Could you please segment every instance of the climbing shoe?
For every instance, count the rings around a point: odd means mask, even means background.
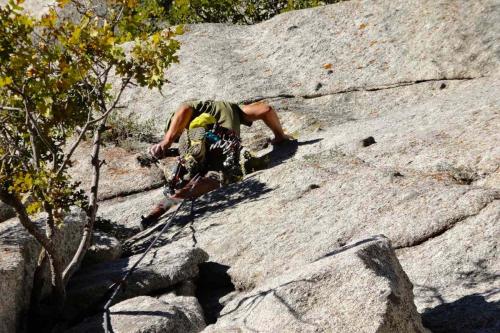
[[[202,171],[205,165],[206,157],[206,152],[207,150],[205,137],[206,131],[202,126],[190,129],[186,129],[182,134],[179,140],[179,153],[183,166],[187,172],[187,178],[190,179]]]
[[[243,149],[241,153],[240,160],[241,165],[244,175],[246,175],[256,171],[263,170],[268,168],[270,163],[270,158],[267,156],[258,157],[249,151],[250,150]]]
[[[179,140],[179,155],[182,157],[186,155],[190,155],[198,161],[203,161],[206,153],[205,136],[206,132],[205,128],[201,127],[195,127],[195,128],[184,130]]]
[[[152,211],[146,216],[141,216],[140,226],[140,230],[143,231],[155,225],[163,214],[165,214],[169,209],[182,201],[182,200],[178,199],[174,199],[167,197],[162,200],[158,205],[154,207]]]
[[[158,220],[158,219],[150,215],[146,216],[141,216],[140,226],[139,226],[141,231],[143,231],[154,225],[155,225]]]

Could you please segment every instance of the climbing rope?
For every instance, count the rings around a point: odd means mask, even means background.
[[[108,333],[112,332],[109,309],[111,305],[113,300],[117,295],[126,281],[132,274],[136,269],[140,263],[154,246],[166,230],[171,226],[174,219],[185,203],[189,199],[183,199],[178,206],[173,212],[169,220],[163,227],[158,234],[153,240],[142,255],[134,264],[123,276],[120,280],[114,283],[110,286],[109,290],[113,290],[109,298],[105,304],[103,308],[104,314],[104,324],[105,332]],[[190,196],[194,187],[195,187],[201,177],[199,174],[193,177],[193,182],[190,189],[188,197]],[[191,211],[193,209],[191,205]]]

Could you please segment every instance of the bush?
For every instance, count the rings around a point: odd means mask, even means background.
[[[339,2],[344,0],[328,0],[324,1],[316,0],[277,0],[273,1],[255,0],[163,0],[163,4],[168,14],[168,19],[171,24],[194,23],[223,23],[246,24],[254,24],[268,19],[280,13],[292,10],[301,9]]]
[[[107,125],[107,130],[103,134],[102,138],[104,143],[111,143],[117,146],[133,149],[138,146],[139,148],[141,143],[155,143],[158,141],[157,132],[155,125],[154,120],[150,120],[143,122],[139,121],[135,115],[123,115],[115,113],[108,118]]]

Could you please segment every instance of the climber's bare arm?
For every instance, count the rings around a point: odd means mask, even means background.
[[[172,144],[182,133],[182,132],[188,125],[190,121],[193,114],[193,108],[187,105],[182,104],[175,113],[173,117],[169,127],[163,139],[159,143],[154,145],[150,148],[150,152],[154,157],[159,158],[163,157],[166,151]]]
[[[264,102],[258,102],[242,106],[242,110],[244,114],[245,119],[250,121],[263,120],[266,125],[271,129],[275,137],[272,141],[273,144],[282,142],[288,140],[293,139],[292,137],[284,133],[283,129],[277,114],[275,110],[268,104]]]

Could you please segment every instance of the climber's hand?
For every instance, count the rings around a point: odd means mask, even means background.
[[[169,146],[166,142],[162,141],[150,147],[149,151],[152,156],[158,159],[160,159],[166,156],[167,151],[169,147]]]

